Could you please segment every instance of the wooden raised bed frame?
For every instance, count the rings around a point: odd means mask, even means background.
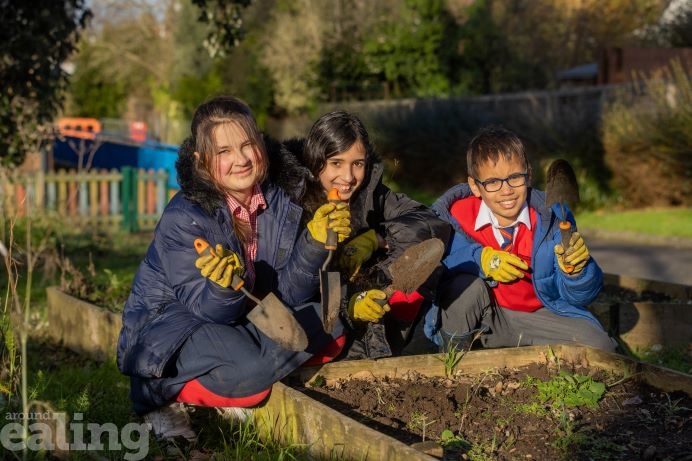
[[[614,302],[607,304],[595,304],[590,307],[604,326],[612,335],[620,338],[624,344],[632,350],[645,350],[657,345],[668,347],[688,347],[692,342],[692,286],[606,274],[605,284],[629,289],[639,294],[646,291],[665,294],[679,302]]]
[[[255,420],[262,435],[287,443],[305,445],[311,456],[317,459],[364,460],[431,460],[435,458],[353,420],[282,383],[276,383],[267,402],[254,411]],[[543,360],[550,354],[563,361],[584,363],[607,370],[631,375],[665,392],[682,391],[692,396],[692,376],[582,346],[554,345],[472,351],[465,355],[458,369],[466,373],[480,373],[504,367],[519,367]],[[113,354],[121,324],[120,316],[65,294],[52,286],[48,291],[48,319],[52,335],[68,348],[101,357]],[[623,302],[617,305],[592,306],[606,324],[611,321],[615,322],[623,337],[629,339],[634,347],[660,343],[664,345],[690,344],[692,306],[685,304],[666,304],[662,309],[655,303],[635,303],[623,310]],[[403,377],[410,369],[429,376],[444,376],[445,369],[437,354],[429,354],[373,360],[345,361],[298,369],[289,379],[308,383],[318,375],[327,379],[345,378],[366,373],[375,376]],[[605,282],[639,291],[649,290],[688,300],[692,298],[692,287],[607,275]],[[627,315],[633,308],[636,312],[636,323]],[[661,318],[661,311],[671,319]]]
[[[262,430],[290,443],[307,443],[311,453],[319,458],[331,459],[336,454],[338,459],[355,460],[429,460],[434,458],[390,437],[375,431],[345,416],[337,414],[330,408],[280,383],[275,386],[268,403],[255,411],[255,417]],[[583,346],[552,345],[472,351],[465,354],[457,369],[465,374],[481,374],[493,370],[522,367],[536,362],[545,363],[551,356],[566,363],[585,363],[589,366],[633,377],[665,392],[682,391],[692,396],[692,376],[664,368],[632,360],[624,356],[609,353]],[[330,363],[316,367],[306,367],[293,373],[290,378],[304,384],[309,383],[317,378],[330,380],[369,375],[376,377],[405,377],[411,370],[426,376],[445,377],[445,368],[440,359],[442,355],[429,354],[372,360],[345,361]]]

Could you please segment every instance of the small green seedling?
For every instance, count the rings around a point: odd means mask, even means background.
[[[308,383],[310,387],[324,387],[326,384],[326,378],[321,375],[317,375]]]
[[[456,347],[452,346],[447,351],[443,353],[442,357],[436,357],[443,363],[445,370],[445,376],[449,377],[453,376],[457,366],[460,361],[463,357],[464,353],[456,349]]]
[[[454,339],[454,334],[446,347],[446,348],[441,357],[437,356],[435,357],[443,363],[445,371],[445,376],[449,378],[453,376],[457,366],[463,357],[465,353],[464,349],[459,349]]]
[[[426,440],[427,427],[436,422],[436,420],[430,421],[427,415],[421,412],[415,411],[410,415],[410,419],[407,426],[411,429],[421,428],[422,432],[422,441]]]
[[[456,451],[466,452],[472,448],[472,444],[460,435],[455,435],[452,430],[448,429],[444,429],[440,436],[440,444],[443,448],[448,449],[452,449]]]

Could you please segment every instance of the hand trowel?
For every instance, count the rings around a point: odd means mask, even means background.
[[[337,248],[338,242],[338,237],[335,231],[328,228],[327,233],[327,238],[324,248],[328,250],[328,254],[324,262],[320,271],[320,284],[322,315],[322,319],[325,331],[327,334],[331,332],[334,320],[338,317],[340,311],[341,301],[341,282],[340,273],[335,271],[329,271],[329,265]],[[328,201],[334,203],[340,202],[338,190],[334,188],[328,192]]]
[[[245,282],[242,278],[234,274],[231,283],[231,288],[242,293],[256,304],[246,315],[247,319],[267,336],[288,350],[301,351],[305,350],[308,345],[307,335],[292,313],[275,294],[270,293],[261,300],[250,293],[244,286]],[[194,246],[198,254],[203,255],[206,251],[214,256],[214,250],[206,240],[197,237],[194,242]]]
[[[545,200],[547,206],[550,207],[555,204],[559,204],[561,212],[559,225],[561,236],[561,245],[566,252],[569,246],[572,233],[572,226],[566,217],[565,205],[573,208],[579,201],[579,189],[576,176],[570,164],[565,159],[557,159],[552,162],[548,168],[546,177]],[[572,271],[574,267],[568,266],[564,266],[568,273]]]

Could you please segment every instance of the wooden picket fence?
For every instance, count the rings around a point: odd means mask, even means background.
[[[77,227],[96,226],[112,230],[119,229],[131,232],[153,229],[162,213],[165,206],[174,191],[167,188],[168,173],[164,170],[155,171],[125,167],[120,170],[107,170],[80,172],[73,170],[62,170],[54,172],[38,172],[27,174],[18,174],[3,177],[0,189],[0,203],[5,216],[34,216],[41,213],[64,219],[66,224]]]

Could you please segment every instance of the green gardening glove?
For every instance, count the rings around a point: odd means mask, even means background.
[[[307,227],[313,239],[324,244],[327,242],[327,229],[332,229],[338,235],[338,242],[342,242],[349,236],[351,231],[350,224],[350,211],[347,202],[341,202],[337,203],[327,203],[321,206],[316,210],[312,220],[307,223]]]
[[[564,250],[562,244],[557,244],[553,247],[557,258],[558,265],[563,272],[573,275],[577,274],[582,271],[590,256],[589,251],[582,237],[579,232],[573,232],[567,250]]]
[[[502,250],[496,250],[488,246],[483,248],[481,255],[481,267],[487,277],[491,278],[497,282],[508,283],[524,277],[523,271],[528,269],[527,263],[516,255]]]
[[[339,258],[339,268],[351,279],[358,273],[362,265],[371,258],[372,254],[379,248],[379,240],[375,230],[368,230],[368,231],[355,237],[345,245],[341,250]]]
[[[364,291],[351,297],[348,307],[348,314],[351,319],[372,322],[378,322],[390,308],[386,301],[387,297],[383,291],[374,289],[372,290]]]
[[[195,266],[200,270],[202,276],[208,278],[212,281],[225,288],[231,287],[234,275],[241,277],[245,271],[238,255],[233,251],[224,249],[221,244],[217,244],[214,250],[210,247],[201,253],[195,262]]]

